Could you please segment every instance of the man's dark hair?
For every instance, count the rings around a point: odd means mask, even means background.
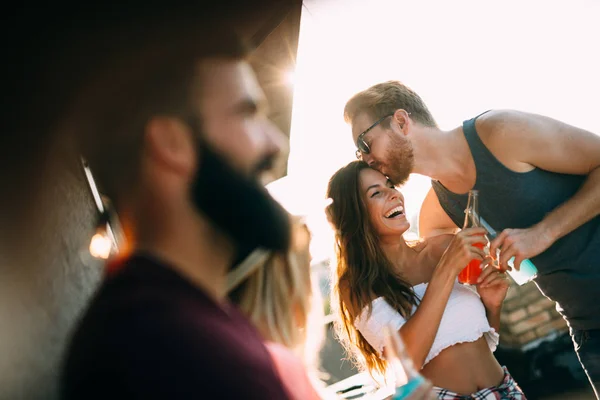
[[[156,41],[132,54],[125,55],[103,70],[101,76],[97,76],[79,104],[78,118],[84,118],[76,126],[85,126],[81,138],[81,149],[99,183],[100,189],[118,205],[124,191],[133,186],[138,177],[138,171],[143,143],[144,126],[155,115],[168,115],[180,118],[184,121],[200,118],[193,94],[201,92],[198,63],[204,59],[215,58],[230,60],[240,60],[246,57],[248,50],[234,33],[211,29],[203,32],[186,34],[184,39],[178,38]]]

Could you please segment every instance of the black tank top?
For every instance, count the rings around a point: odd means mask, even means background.
[[[506,228],[527,228],[539,222],[550,212],[573,196],[583,184],[587,176],[555,173],[537,168],[525,173],[514,172],[505,167],[486,147],[479,137],[475,127],[476,117],[463,123],[463,131],[475,163],[476,173],[476,181],[473,189],[479,190],[479,206],[481,216],[499,232]],[[557,241],[548,250],[531,259],[538,269],[538,276],[534,281],[542,293],[552,300],[557,302],[557,308],[573,329],[600,329],[600,216],[593,219]],[[454,194],[437,181],[432,180],[432,185],[442,207],[458,227],[462,227],[468,194]]]

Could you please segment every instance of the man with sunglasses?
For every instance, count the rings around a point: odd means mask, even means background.
[[[397,185],[403,184],[412,172],[432,177],[432,185],[422,205],[419,222],[420,234],[425,237],[456,231],[462,224],[469,189],[478,189],[480,193],[480,213],[500,234],[491,243],[490,250],[493,255],[500,249],[499,265],[507,270],[509,261],[514,257],[514,267],[519,270],[522,260],[531,259],[539,271],[535,282],[543,294],[557,303],[557,308],[569,325],[577,353],[597,395],[600,383],[600,137],[584,130],[544,116],[509,110],[491,110],[464,122],[462,126],[444,132],[440,129],[423,101],[414,91],[396,80],[375,85],[355,95],[347,102],[344,112],[345,120],[351,124],[358,157],[387,176]]]

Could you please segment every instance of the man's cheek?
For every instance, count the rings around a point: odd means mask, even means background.
[[[249,156],[242,151],[238,151],[238,149],[229,148],[228,151],[224,153],[226,160],[235,170],[247,176],[250,172],[251,168],[250,169],[250,164],[248,161]]]
[[[243,135],[242,132],[233,130],[231,125],[222,127],[220,133],[210,141],[216,151],[225,157],[226,161],[229,162],[232,167],[241,172],[247,172],[251,163],[250,159],[252,158],[254,151],[251,143],[248,142],[247,136]]]

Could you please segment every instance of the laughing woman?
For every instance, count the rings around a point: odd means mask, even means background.
[[[332,301],[338,308],[338,333],[347,349],[372,372],[384,373],[387,365],[383,357],[383,327],[391,325],[399,331],[416,365],[422,366],[422,374],[432,382],[440,399],[526,399],[523,393],[506,369],[501,366],[492,354],[498,343],[499,313],[509,285],[505,276],[490,264],[483,251],[472,244],[481,242],[484,231],[480,228],[466,229],[455,235],[439,235],[412,245],[404,241],[403,234],[410,228],[404,210],[404,198],[384,175],[372,169],[365,162],[355,161],[338,171],[329,181],[328,196],[333,201],[326,211],[336,234],[337,265]],[[473,259],[484,260],[480,283],[474,288],[457,283],[458,273]]]

